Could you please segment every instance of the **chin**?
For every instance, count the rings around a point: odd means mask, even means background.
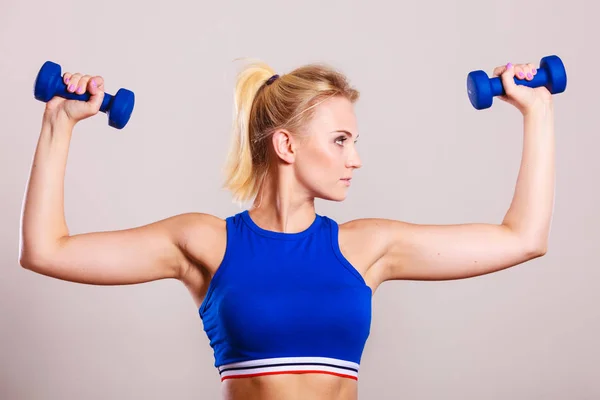
[[[322,184],[320,185],[315,185],[311,188],[309,188],[309,192],[312,193],[313,197],[328,201],[340,202],[344,201],[347,197],[348,193],[348,187],[343,187],[338,184],[334,185],[328,184]]]
[[[340,202],[344,201],[347,197],[347,193],[343,193],[337,192],[339,193],[322,193],[317,196],[318,198],[329,201]]]

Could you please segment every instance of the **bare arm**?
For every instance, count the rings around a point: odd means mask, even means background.
[[[34,272],[64,280],[82,283],[105,285],[130,284],[168,278],[182,279],[189,278],[190,265],[201,263],[209,252],[215,227],[220,227],[220,219],[208,215],[194,213],[179,215],[139,227],[116,231],[87,233],[70,236],[64,213],[64,179],[70,142],[75,123],[64,110],[64,99],[53,99],[48,105],[43,117],[41,130],[32,164],[21,215],[19,258],[22,266]],[[199,281],[200,274],[196,273],[193,277],[196,288],[204,283]],[[71,103],[72,107],[82,107],[86,104]],[[192,245],[190,237],[195,237]]]
[[[185,260],[179,248],[175,228],[183,223],[184,217],[172,218],[142,227],[122,231],[90,233],[70,236],[64,215],[64,177],[73,125],[64,119],[53,119],[45,116],[31,169],[22,211],[20,251],[20,262],[22,266],[38,273],[70,281],[97,284],[117,284],[132,283],[157,279],[178,277]]]
[[[522,107],[524,132],[522,159],[512,202],[502,222],[497,224],[479,223],[448,225],[421,225],[389,220],[373,220],[355,221],[356,225],[365,228],[365,237],[374,237],[373,244],[379,255],[370,273],[376,275],[379,282],[398,279],[439,280],[466,278],[495,272],[546,254],[554,200],[554,184],[555,167],[554,162],[555,144],[552,100],[545,88],[532,89],[523,88],[514,95],[515,86],[508,86],[508,92],[514,103],[528,104]],[[504,76],[507,83],[513,76],[508,74]]]

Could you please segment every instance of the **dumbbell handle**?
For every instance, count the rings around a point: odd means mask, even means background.
[[[518,85],[526,86],[531,88],[535,88],[540,87],[547,85],[548,81],[548,77],[547,73],[545,69],[539,68],[537,71],[532,80],[520,79],[514,78],[514,82]],[[492,91],[493,96],[506,95],[504,88],[501,77],[495,77],[490,79],[490,84]]]
[[[88,101],[91,97],[90,93],[86,91],[86,92],[82,94],[72,93],[67,90],[67,85],[62,80],[56,79],[54,82],[56,87],[54,91],[55,95],[66,99],[75,100]],[[106,112],[109,110],[114,97],[114,96],[104,92],[104,97],[100,109],[101,112]]]

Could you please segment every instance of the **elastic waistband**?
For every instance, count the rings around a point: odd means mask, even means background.
[[[274,358],[246,361],[227,364],[217,367],[222,381],[233,378],[240,378],[279,374],[310,373],[323,373],[351,379],[358,380],[359,364],[352,362],[333,358],[317,357],[283,357],[279,358]]]

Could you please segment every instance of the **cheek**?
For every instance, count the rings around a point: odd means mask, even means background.
[[[308,181],[317,182],[330,179],[330,175],[334,175],[337,177],[340,167],[343,163],[341,155],[341,151],[337,151],[334,147],[321,146],[321,147],[311,149],[311,151],[303,153],[301,157],[298,158],[297,162],[298,171],[304,180]]]
[[[322,146],[313,150],[310,154],[306,163],[306,166],[312,169],[317,169],[316,173],[320,172],[324,173],[328,171],[335,171],[340,163],[341,157],[341,152],[332,146]]]

